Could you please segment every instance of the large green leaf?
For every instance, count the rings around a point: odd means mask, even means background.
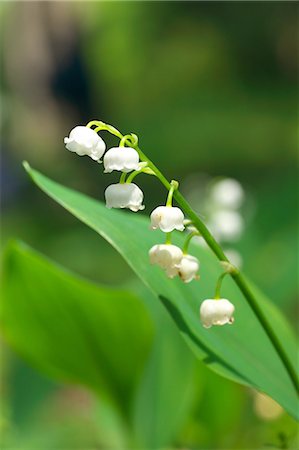
[[[4,260],[3,287],[3,299],[1,303],[1,324],[4,335],[10,344],[21,354],[36,366],[56,379],[84,384],[117,403],[129,411],[132,395],[144,366],[152,338],[152,324],[147,309],[137,297],[127,291],[108,288],[93,284],[74,276],[43,258],[23,244],[13,243],[7,249]]]
[[[133,413],[133,430],[138,448],[154,449],[166,447],[174,443],[181,431],[195,403],[197,404],[203,387],[202,383],[198,383],[198,373],[202,374],[204,367],[195,357],[179,334],[175,325],[161,304],[155,298],[151,292],[137,280],[132,287],[148,306],[154,319],[156,332],[151,352],[135,397]]]
[[[196,361],[184,342],[176,331],[168,327],[168,323],[164,320],[159,322],[161,327],[158,331],[150,357],[136,397],[134,415],[134,429],[141,448],[162,448],[172,443],[179,432],[190,411],[197,393],[194,384]]]
[[[54,265],[24,244],[13,243],[7,251],[4,261],[4,295],[2,305],[2,328],[12,346],[44,372],[59,379],[84,383],[102,394],[106,390],[113,394],[116,401],[121,407],[125,400],[131,406],[125,410],[127,419],[131,426],[131,438],[140,448],[159,448],[171,444],[181,429],[194,402],[198,390],[195,381],[196,360],[180,336],[174,324],[163,307],[146,287],[136,280],[130,290],[137,291],[138,298],[142,298],[155,324],[155,336],[147,360],[143,366],[139,382],[135,382],[145,358],[140,356],[144,345],[143,357],[147,352],[150,334],[150,327],[147,314],[136,298],[124,291],[109,290],[81,280]],[[94,335],[93,355],[86,351],[85,335],[88,329],[88,335]],[[93,324],[85,320],[85,315],[93,316],[97,327],[93,329]],[[118,327],[114,327],[115,320],[120,322]],[[103,408],[103,398],[101,394],[101,404]],[[133,397],[132,388],[136,387]],[[107,315],[107,307],[111,315]],[[126,391],[126,399],[122,398]],[[129,320],[127,314],[129,310],[130,316]],[[93,363],[97,364],[96,371]],[[74,327],[69,326],[74,322]]]
[[[198,311],[201,301],[205,298],[210,298],[214,290],[215,280],[219,273],[219,267],[210,252],[192,245],[190,252],[200,258],[202,266],[200,283],[195,282],[185,285],[179,279],[169,280],[159,268],[150,266],[148,260],[148,249],[156,243],[163,242],[164,238],[160,232],[150,232],[148,220],[140,215],[116,210],[109,210],[99,202],[56,183],[26,165],[26,169],[36,184],[46,193],[83,222],[96,231],[115,247],[142,280],[163,303],[176,323],[179,329],[197,356],[211,368],[220,374],[245,385],[252,386],[268,394],[278,402],[292,415],[298,417],[297,394],[288,374],[275,349],[251,309],[230,279],[224,282],[223,295],[231,300],[236,305],[235,322],[233,326],[217,327],[205,330],[199,323]],[[268,317],[292,361],[296,362],[296,345],[291,331],[286,321],[277,309],[256,290],[260,306]],[[181,243],[181,235],[177,237],[177,242]]]

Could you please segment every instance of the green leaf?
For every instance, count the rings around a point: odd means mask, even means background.
[[[196,377],[200,368],[204,370],[204,367],[189,350],[185,342],[178,333],[175,325],[161,304],[155,300],[154,296],[145,286],[137,287],[135,282],[134,289],[148,306],[154,319],[156,331],[152,349],[144,371],[143,376],[137,390],[137,394],[134,401],[133,418],[133,428],[138,448],[154,449],[167,447],[173,445],[189,416],[195,402],[199,397],[198,393],[202,390],[202,386],[198,386]]]
[[[135,405],[134,426],[140,447],[149,449],[162,448],[172,443],[180,430],[190,411],[192,404],[193,396],[196,392],[194,384],[195,360],[183,341],[175,330],[169,331],[166,324],[161,321],[159,330],[143,377],[139,387]]]
[[[3,299],[1,303],[1,324],[5,338],[19,353],[44,372],[59,380],[83,384],[121,405],[128,408],[139,377],[143,369],[152,338],[152,323],[146,308],[136,296],[124,290],[117,290],[96,285],[74,276],[43,258],[23,244],[12,243],[7,250],[4,259],[3,282]]]
[[[222,296],[230,299],[235,305],[236,309],[234,325],[209,329],[204,329],[199,322],[198,312],[201,301],[206,298],[210,298],[214,291],[216,278],[219,274],[219,266],[208,250],[191,245],[190,252],[201,259],[201,281],[185,285],[179,279],[169,280],[159,267],[150,267],[148,260],[148,251],[151,246],[164,240],[162,233],[149,231],[149,220],[137,214],[116,210],[109,210],[101,203],[52,181],[33,169],[27,164],[26,169],[34,181],[42,190],[75,216],[97,232],[113,245],[153,293],[161,300],[176,323],[180,331],[198,358],[202,359],[209,367],[220,374],[240,383],[256,388],[268,394],[283,406],[292,415],[298,418],[298,408],[296,391],[280,358],[261,325],[232,280],[227,279],[224,284]],[[276,332],[291,360],[296,362],[296,345],[292,332],[284,318],[276,308],[257,291],[260,306],[269,317]],[[182,235],[176,237],[178,243],[182,244]]]

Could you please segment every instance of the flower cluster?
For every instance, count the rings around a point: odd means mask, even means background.
[[[67,149],[81,156],[87,155],[97,162],[102,162],[101,159],[103,155],[104,173],[110,173],[113,171],[119,171],[126,174],[132,171],[137,171],[141,170],[138,151],[131,147],[124,147],[120,141],[120,146],[111,148],[105,153],[106,147],[105,143],[95,130],[84,126],[78,126],[71,130],[69,137],[63,138]],[[109,208],[127,208],[135,212],[144,209],[143,200],[143,192],[136,184],[126,181],[122,176],[119,183],[109,185],[105,191],[106,206]]]
[[[146,173],[159,176],[158,170],[152,165],[142,153],[137,144],[138,140],[137,136],[132,134],[123,136],[120,132],[113,127],[98,121],[92,121],[86,126],[76,126],[64,140],[65,145],[68,150],[82,156],[86,155],[96,162],[103,163],[105,173],[116,171],[121,172],[119,183],[109,185],[105,191],[106,207],[111,208],[127,208],[134,212],[144,209],[143,200],[143,191],[131,181],[140,173]],[[196,229],[187,235],[183,249],[171,243],[172,231],[184,232],[186,223],[192,226],[192,221],[186,220],[183,211],[178,207],[172,205],[173,195],[178,186],[177,182],[173,180],[170,184],[166,205],[156,207],[150,215],[151,229],[155,230],[159,229],[166,234],[166,242],[154,245],[149,251],[149,257],[150,263],[160,266],[169,278],[179,277],[185,283],[189,283],[193,280],[199,279],[198,273],[200,264],[196,257],[188,254],[188,247],[192,237],[200,235]],[[233,323],[234,306],[226,299],[220,299],[219,292],[222,280],[225,274],[230,272],[230,268],[219,278],[216,289],[215,298],[206,300],[201,304],[200,315],[203,326],[208,328],[214,325],[223,325],[227,323]],[[103,130],[108,131],[120,139],[119,146],[113,147],[106,151],[106,146],[104,141],[97,133]]]
[[[180,208],[172,206],[172,198],[174,191],[178,186],[178,182],[172,181],[166,204],[166,206],[159,206],[153,210],[150,217],[152,230],[160,229],[162,231],[166,234],[166,243],[154,245],[149,252],[150,263],[158,265],[163,269],[164,269],[168,277],[172,278],[178,275],[184,283],[189,283],[194,279],[198,279],[199,262],[196,257],[192,256],[187,253],[188,245],[190,238],[187,236],[187,245],[185,245],[183,250],[176,246],[171,244],[171,233],[175,230],[184,231],[185,227],[184,223],[185,219],[184,214]]]
[[[242,256],[232,245],[240,239],[245,229],[245,219],[243,213],[243,205],[245,201],[245,190],[238,180],[231,178],[215,178],[207,180],[199,174],[197,175],[192,175],[185,185],[185,189],[190,199],[196,208],[200,209],[204,216],[207,227],[217,241],[223,245],[225,255],[236,266],[241,268],[242,264]],[[206,242],[200,237],[194,241],[205,248]],[[204,196],[198,196],[199,192],[205,192]]]

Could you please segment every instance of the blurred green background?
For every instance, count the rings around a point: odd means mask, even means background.
[[[246,196],[240,211],[246,225],[239,240],[223,243],[241,254],[244,270],[286,314],[293,323],[298,305],[296,301],[297,284],[296,221],[298,102],[298,4],[293,2],[15,2],[1,4],[1,49],[2,71],[1,81],[2,191],[2,247],[12,237],[20,238],[58,262],[90,279],[109,285],[128,285],[137,283],[129,267],[109,245],[40,193],[32,184],[21,167],[22,159],[64,184],[102,200],[104,188],[118,178],[113,175],[103,176],[99,167],[87,158],[79,158],[64,150],[63,139],[75,125],[98,119],[114,125],[124,133],[135,132],[139,136],[141,148],[168,177],[180,180],[182,190],[204,217],[209,186],[217,176],[235,178],[243,187]],[[56,384],[29,367],[2,342],[1,432],[5,448],[82,449],[103,448],[102,435],[108,435],[104,445],[123,449],[118,440],[119,428],[106,409],[103,416],[100,401],[80,388]],[[257,407],[255,394],[213,374],[199,364],[198,369],[202,382],[195,397],[193,408],[173,443],[174,448],[259,448],[267,447],[293,448],[295,428],[293,421],[283,413],[268,418]],[[163,201],[166,194],[151,177],[140,177],[138,183],[145,192],[146,214]],[[105,136],[108,145],[115,143]]]

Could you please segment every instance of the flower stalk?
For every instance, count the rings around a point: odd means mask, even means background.
[[[222,282],[224,278],[228,273],[229,272],[223,272],[219,277],[216,285],[214,299],[220,299],[221,297],[220,293],[222,284]]]
[[[124,184],[126,181],[126,175],[128,175],[124,172],[123,172],[120,177],[119,183],[122,184]]]
[[[196,230],[219,260],[225,271],[219,278],[217,283],[215,297],[219,299],[221,284],[225,275],[229,274],[240,290],[259,321],[281,360],[298,394],[299,394],[299,384],[296,372],[284,348],[267,317],[260,306],[251,287],[240,270],[232,265],[220,246],[208,229],[178,189],[178,182],[173,180],[169,182],[163,174],[143,152],[138,145],[138,136],[132,133],[124,136],[114,127],[101,121],[93,120],[84,127],[80,126],[73,129],[68,137],[64,141],[68,150],[76,153],[80,156],[87,155],[97,162],[101,162],[100,159],[105,151],[105,143],[96,133],[100,131],[107,131],[120,139],[120,146],[121,156],[115,147],[106,153],[106,171],[118,170],[123,172],[119,184],[109,185],[105,192],[106,206],[110,208],[128,208],[135,212],[144,209],[144,205],[142,205],[143,193],[136,185],[131,182],[136,175],[143,172],[157,177],[164,186],[168,192],[166,207],[159,207],[152,213],[154,224],[153,229],[159,228],[166,233],[166,245],[156,245],[150,251],[151,262],[159,265],[166,270],[167,274],[172,278],[179,272],[182,261],[188,258],[194,258],[189,255],[185,255],[178,247],[171,245],[170,232],[174,229],[184,230],[184,214]],[[135,150],[139,157],[139,169],[135,168],[137,164],[131,150]],[[162,221],[165,211],[160,209],[172,210],[172,214],[166,213],[166,225]],[[189,234],[184,247],[188,246],[193,233]],[[193,261],[187,260],[187,276],[191,270],[189,266]],[[172,207],[172,200],[175,199],[180,208]],[[215,307],[214,299],[212,304],[208,303],[209,314],[211,313],[210,306]],[[126,180],[126,172],[135,170]],[[194,279],[193,275],[184,281],[188,282]],[[219,303],[226,299],[220,299],[217,303],[219,308]],[[176,211],[181,209],[181,214]],[[159,219],[160,212],[163,213]]]
[[[174,180],[172,180],[170,184],[170,188],[168,194],[166,204],[167,207],[171,207],[172,206],[172,202],[173,196],[175,190],[178,189],[178,182]]]
[[[136,135],[132,134],[127,139],[129,145],[138,151],[140,160],[147,162],[147,166],[154,172],[156,176],[168,191],[173,193],[172,195],[184,213],[191,221],[193,225],[198,231],[219,261],[225,261],[229,263],[228,259],[220,246],[204,224],[178,189],[175,189],[162,173],[155,165],[142,151],[138,145],[138,139]],[[298,394],[299,394],[299,384],[297,375],[291,362],[280,341],[267,318],[259,305],[257,300],[251,288],[243,275],[236,267],[232,272],[228,273],[239,288],[248,303],[262,326],[286,369]],[[117,135],[114,128],[114,134],[122,139],[123,135],[117,131]]]
[[[166,233],[165,244],[170,245],[172,241],[171,240],[171,232],[167,232],[169,233]]]
[[[199,236],[199,233],[197,231],[193,231],[195,232],[192,232],[188,234],[183,247],[183,252],[184,254],[188,254],[188,251],[189,245],[191,241],[194,236]]]
[[[236,269],[235,272],[230,274],[232,278],[237,285],[264,329],[286,369],[298,394],[299,394],[299,384],[297,375],[282,345],[267,319],[260,307],[250,287],[240,270]],[[174,193],[174,197],[177,202],[186,215],[192,220],[193,225],[200,233],[204,240],[220,261],[225,261],[229,262],[221,247],[214,238],[201,220],[193,210],[178,189]],[[169,190],[170,184],[160,171],[155,166],[150,160],[148,163],[149,167],[156,172],[156,175],[165,187]],[[139,148],[137,150],[142,158],[144,155]]]

